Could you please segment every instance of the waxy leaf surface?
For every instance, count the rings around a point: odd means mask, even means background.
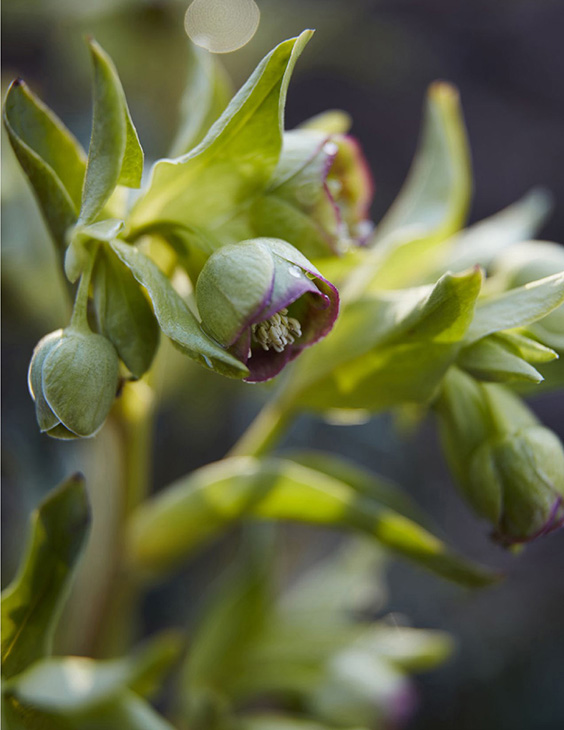
[[[49,654],[52,636],[62,603],[66,596],[73,569],[86,539],[90,520],[88,504],[83,479],[76,475],[64,483],[44,500],[32,515],[32,532],[25,559],[16,578],[5,590],[2,597],[2,673],[7,678],[16,675],[33,662]]]

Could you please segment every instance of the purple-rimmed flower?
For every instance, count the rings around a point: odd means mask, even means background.
[[[249,369],[248,382],[265,381],[275,376],[305,348],[311,345],[329,333],[337,317],[339,304],[339,293],[300,252],[283,240],[271,238],[258,238],[224,246],[211,255],[198,278],[196,292],[198,308],[205,331],[242,361]]]
[[[282,152],[276,170],[265,195],[258,199],[251,210],[252,225],[257,235],[281,235],[307,256],[323,256],[342,253],[351,246],[364,244],[374,228],[368,217],[374,190],[373,179],[359,144],[352,136],[341,134],[333,134],[311,129],[298,129],[284,134]]]

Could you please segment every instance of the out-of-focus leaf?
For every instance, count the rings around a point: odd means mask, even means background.
[[[446,577],[467,585],[485,585],[493,579],[490,574],[453,555],[440,540],[404,516],[357,492],[341,480],[286,460],[240,457],[229,459],[198,470],[143,505],[133,515],[128,530],[128,545],[129,561],[137,570],[152,573],[162,572],[181,562],[205,541],[239,518],[252,518],[266,520],[293,520],[356,530],[371,536],[387,547]]]
[[[270,535],[251,532],[232,570],[221,582],[206,610],[194,637],[182,674],[182,693],[181,700],[189,726],[206,728],[202,712],[209,713],[208,705],[214,694],[229,697],[241,670],[241,663],[248,647],[262,630],[271,598],[271,583],[269,576],[272,555]]]
[[[352,117],[346,112],[339,109],[328,110],[308,119],[299,125],[297,129],[303,129],[323,132],[329,134],[346,134],[350,129],[352,125]]]
[[[380,624],[370,630],[370,635],[366,645],[374,652],[399,668],[411,672],[417,672],[432,669],[449,657],[454,647],[453,639],[443,631],[423,630],[397,626],[387,626]]]
[[[513,244],[534,238],[545,223],[552,208],[552,200],[550,194],[543,189],[535,188],[513,204],[493,215],[476,223],[459,233],[452,241],[452,247],[443,264],[451,270],[459,271],[477,264],[488,267],[499,253]]]
[[[50,657],[36,662],[29,668],[5,684],[5,693],[22,705],[43,712],[60,716],[70,721],[73,727],[79,717],[105,715],[109,711],[108,718],[119,717],[131,703],[140,711],[142,706],[130,690],[143,695],[150,695],[157,689],[164,675],[178,658],[183,643],[178,634],[169,633],[157,636],[130,656],[122,659],[97,661],[83,657]],[[129,729],[129,724],[121,726]],[[107,727],[102,723],[98,727]],[[113,705],[121,709],[116,710]]]
[[[102,730],[174,730],[173,726],[152,709],[150,705],[132,692],[125,691],[114,701],[90,708],[84,712],[65,714],[49,712],[26,705],[13,695],[5,696],[4,703],[7,711],[6,715],[10,723],[6,725],[7,730]]]
[[[422,281],[426,271],[433,268],[443,242],[459,230],[464,223],[469,206],[472,186],[469,150],[457,90],[445,82],[436,82],[429,88],[421,139],[408,177],[391,208],[376,228],[373,240],[374,246],[364,262],[350,277],[344,291],[344,299],[351,299],[374,287],[397,288]]]
[[[290,76],[297,59],[311,35],[311,31],[306,31],[298,37],[283,42],[265,57],[200,144],[188,154],[174,160],[161,160],[154,166],[148,191],[138,200],[131,213],[131,235],[135,236],[144,227],[158,221],[187,225],[210,227],[219,225],[232,216],[257,193],[265,189],[279,158],[282,142],[284,104]]]
[[[290,715],[256,713],[256,714],[243,716],[237,726],[237,730],[330,730],[335,726],[322,724],[302,718],[289,716]],[[359,727],[353,730],[367,730],[367,729]]]
[[[93,275],[94,306],[100,330],[113,344],[122,360],[134,376],[139,378],[149,369],[158,347],[160,331],[152,309],[131,272],[121,261],[106,248],[102,248],[98,254]]]
[[[79,556],[87,535],[90,517],[83,477],[76,475],[65,482],[42,502],[32,516],[32,533],[25,559],[17,576],[3,593],[2,600],[2,671],[4,676],[9,678],[19,673],[33,662],[50,653],[52,635],[61,605],[66,596],[73,568]]]
[[[478,302],[474,318],[465,337],[465,343],[469,344],[495,332],[529,325],[541,319],[564,302],[564,273],[552,275],[500,294],[484,298]]]
[[[288,396],[300,406],[324,411],[333,408],[378,410],[410,402],[425,403],[432,397],[443,375],[455,359],[473,316],[475,302],[481,288],[482,276],[478,269],[464,274],[443,276],[434,287],[424,287],[363,298],[350,303],[342,312],[330,337],[303,355],[295,370],[293,379],[288,389]]]
[[[62,252],[66,246],[66,232],[76,222],[81,201],[82,184],[85,170],[85,154],[75,138],[56,116],[28,88],[22,80],[15,80],[9,88],[4,107],[4,122],[14,151],[35,192],[38,202],[57,247]]]
[[[360,494],[364,495],[420,523],[424,523],[427,518],[413,500],[401,489],[394,483],[359,466],[355,463],[339,456],[321,451],[307,450],[309,451],[296,451],[285,455],[293,461],[338,479],[349,485]]]
[[[536,369],[520,356],[512,352],[501,342],[490,337],[486,337],[463,349],[457,359],[457,365],[479,380],[494,382],[504,382],[516,380],[520,380],[537,383],[542,381],[543,377]]]
[[[181,350],[204,366],[231,377],[245,377],[249,372],[244,365],[204,334],[196,318],[167,278],[153,262],[136,248],[116,239],[110,245],[135,278],[148,292],[154,307],[154,312],[163,333],[173,341]]]
[[[104,206],[118,184],[139,188],[143,167],[143,153],[129,113],[123,89],[116,70],[110,58],[94,40],[90,38],[89,43],[94,69],[94,106],[92,132],[85,177],[80,222],[86,224],[93,222]]]
[[[228,103],[232,93],[230,80],[216,56],[197,46],[190,44],[190,65],[183,98],[181,103],[179,128],[170,153],[172,157],[177,157],[186,153],[202,140],[208,130],[224,110]]]

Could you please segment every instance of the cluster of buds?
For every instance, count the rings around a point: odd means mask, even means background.
[[[554,433],[540,424],[536,418],[520,399],[504,386],[481,383],[454,367],[447,373],[436,406],[439,417],[443,446],[452,471],[466,497],[479,515],[490,521],[494,526],[493,538],[505,545],[527,542],[553,531],[564,525],[564,448]]]
[[[334,323],[338,313],[339,297],[337,291],[301,253],[288,243],[279,239],[259,238],[225,246],[213,253],[204,266],[197,282],[196,297],[203,328],[207,333],[244,363],[250,371],[246,381],[253,382],[268,380],[276,375],[305,348],[327,335]]]

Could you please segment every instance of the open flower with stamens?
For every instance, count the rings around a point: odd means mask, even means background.
[[[339,302],[338,292],[300,252],[283,240],[271,238],[258,238],[224,246],[213,254],[205,264],[197,281],[196,296],[203,329],[242,361],[249,369],[248,382],[265,381],[275,376],[304,349],[328,334],[337,318]]]

